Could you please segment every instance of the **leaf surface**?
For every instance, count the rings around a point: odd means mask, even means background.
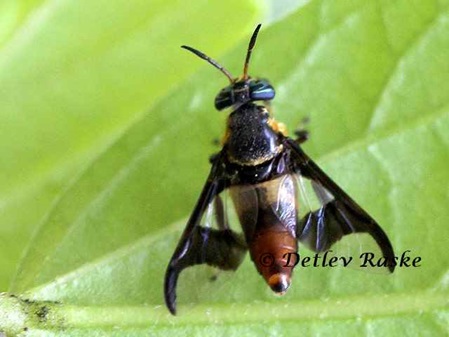
[[[108,147],[63,195],[40,229],[24,260],[12,289],[33,299],[63,301],[68,334],[79,335],[93,330],[100,335],[111,332],[113,326],[122,326],[129,335],[165,334],[282,335],[295,334],[396,336],[406,329],[412,334],[443,335],[448,333],[448,260],[447,247],[449,209],[448,178],[449,76],[449,14],[447,1],[312,1],[284,20],[262,30],[253,55],[250,72],[270,79],[278,91],[273,106],[277,119],[294,128],[304,116],[311,116],[311,138],[304,148],[340,185],[373,215],[389,235],[397,254],[405,252],[423,259],[419,268],[398,268],[393,275],[364,273],[344,268],[297,268],[292,286],[287,295],[281,298],[274,297],[248,259],[234,275],[221,275],[216,282],[205,282],[206,267],[201,272],[185,271],[180,278],[180,318],[171,318],[163,307],[162,282],[165,268],[208,172],[208,155],[216,150],[211,141],[223,134],[224,116],[213,111],[213,97],[226,82],[223,76],[207,65],[139,118],[118,141]],[[233,74],[241,70],[246,40],[221,61]],[[72,304],[78,313],[87,313],[84,320],[77,321],[66,311]],[[101,319],[99,304],[104,315],[120,312],[115,321],[107,323]],[[186,57],[182,64],[198,62]],[[206,47],[202,51],[214,56]]]
[[[32,232],[58,197],[91,161],[108,148],[130,125],[134,123],[163,97],[170,95],[181,82],[200,66],[200,62],[183,62],[187,59],[179,46],[185,43],[208,47],[212,53],[219,53],[228,49],[253,27],[247,20],[255,17],[261,11],[250,1],[231,1],[220,3],[199,0],[186,6],[184,1],[140,0],[111,2],[102,0],[88,1],[12,1],[6,0],[0,6],[0,159],[0,238],[8,238],[0,248],[0,289],[6,289]]]

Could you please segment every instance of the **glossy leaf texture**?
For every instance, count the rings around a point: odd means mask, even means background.
[[[305,115],[310,117],[311,138],[304,148],[330,176],[372,214],[388,234],[398,255],[409,250],[412,257],[421,256],[421,266],[416,268],[398,268],[393,275],[366,273],[345,268],[296,268],[292,287],[283,298],[274,297],[249,260],[233,275],[220,275],[215,283],[205,281],[203,272],[185,272],[180,278],[180,317],[171,318],[163,306],[162,285],[164,270],[208,172],[207,156],[215,150],[212,140],[221,136],[225,115],[213,111],[212,104],[214,96],[227,80],[208,64],[134,121],[116,142],[107,147],[62,195],[42,225],[27,253],[11,290],[35,300],[55,300],[76,308],[87,321],[65,320],[65,331],[77,336],[87,332],[101,334],[113,333],[114,326],[131,335],[164,335],[168,333],[239,335],[371,335],[397,336],[406,330],[412,335],[448,335],[448,268],[447,239],[449,235],[448,182],[449,73],[449,1],[311,1],[285,19],[261,31],[250,67],[250,74],[268,78],[278,91],[273,106],[277,119],[284,122],[293,130]],[[219,61],[234,73],[240,71],[247,42],[243,42]],[[186,55],[179,67],[200,61]],[[99,317],[117,314],[117,321],[107,323]],[[211,56],[216,56],[207,46],[197,45]]]
[[[59,196],[83,169],[103,151],[108,151],[113,141],[160,100],[175,91],[176,86],[200,66],[199,62],[184,62],[187,56],[178,48],[185,43],[208,46],[213,53],[219,53],[230,48],[252,28],[252,23],[246,20],[256,18],[260,9],[251,1],[232,1],[221,3],[200,0],[186,6],[184,1],[139,0],[110,2],[101,0],[89,1],[23,1],[10,0],[0,3],[0,159],[0,237],[3,242],[0,248],[0,289],[6,290],[32,232]],[[204,27],[209,27],[208,32],[204,33]]]

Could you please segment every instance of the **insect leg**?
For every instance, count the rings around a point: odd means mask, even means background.
[[[301,122],[297,129],[294,132],[294,134],[298,137],[294,140],[299,144],[301,144],[308,140],[309,136],[309,133],[306,128],[310,121],[308,117],[304,117]]]

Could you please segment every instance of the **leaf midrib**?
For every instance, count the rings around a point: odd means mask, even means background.
[[[181,306],[180,314],[175,317],[170,315],[164,306],[158,305],[151,308],[143,306],[121,306],[99,307],[68,306],[46,302],[52,313],[45,325],[46,329],[57,328],[85,328],[118,326],[123,327],[142,327],[149,326],[153,328],[165,326],[184,326],[218,324],[243,324],[260,323],[262,318],[265,324],[292,321],[296,323],[329,320],[338,320],[359,319],[365,321],[374,318],[411,314],[435,313],[441,311],[447,311],[449,307],[449,297],[432,291],[421,291],[410,294],[400,293],[384,295],[352,296],[344,298],[324,299],[301,301],[292,301],[279,303],[257,302],[241,304],[222,304]],[[39,305],[39,302],[32,302],[33,305]],[[64,326],[60,326],[62,321]]]
[[[177,324],[208,323],[219,321],[223,323],[241,323],[260,322],[262,316],[265,321],[273,322],[284,321],[307,321],[329,319],[350,319],[359,317],[365,319],[378,317],[420,312],[421,313],[444,309],[449,309],[449,298],[439,293],[428,291],[422,291],[413,293],[399,293],[384,295],[372,295],[350,296],[342,298],[320,299],[301,301],[297,300],[293,301],[278,303],[269,302],[245,304],[198,305],[188,308],[189,312],[184,314],[181,306],[180,315],[175,318]],[[158,316],[153,319],[160,319],[159,323],[164,324],[164,319]],[[171,317],[165,320],[170,324]]]

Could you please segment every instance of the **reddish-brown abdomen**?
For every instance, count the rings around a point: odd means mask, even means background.
[[[233,201],[243,229],[251,257],[257,269],[271,288],[276,293],[283,294],[291,283],[292,267],[288,264],[289,256],[297,252],[296,227],[297,218],[296,201],[296,194],[294,180],[290,175],[285,175],[275,179],[252,185],[245,185],[233,186],[230,190]]]
[[[254,238],[249,247],[251,257],[257,269],[262,276],[273,291],[279,294],[284,294],[290,285],[292,273],[292,267],[288,265],[288,259],[289,253],[296,253],[297,247],[296,238],[292,236],[290,232],[286,230],[281,224],[273,227],[256,232]]]

